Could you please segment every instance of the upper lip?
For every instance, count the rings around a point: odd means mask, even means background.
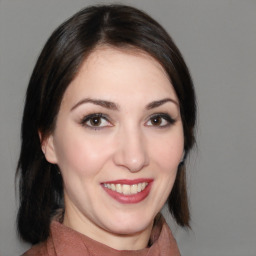
[[[151,178],[141,178],[137,179],[123,179],[108,181],[102,182],[102,184],[123,184],[132,185],[145,182],[149,183],[153,181],[153,179]]]

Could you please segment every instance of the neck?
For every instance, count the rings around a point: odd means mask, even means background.
[[[146,248],[148,244],[153,225],[153,221],[147,228],[139,232],[130,234],[116,234],[102,228],[96,225],[83,216],[79,216],[79,218],[72,218],[69,216],[74,216],[73,214],[69,214],[69,212],[65,212],[63,224],[68,227],[72,228],[74,230],[79,232],[96,241],[106,245],[114,249],[119,250],[138,250]]]

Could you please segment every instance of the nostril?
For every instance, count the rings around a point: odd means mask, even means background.
[[[146,156],[134,157],[128,156],[121,153],[117,154],[119,155],[115,155],[114,161],[116,165],[121,166],[125,168],[131,172],[137,172],[144,168],[148,163]]]
[[[144,167],[148,165],[149,161],[149,160],[146,149],[142,147],[132,147],[127,145],[124,147],[120,148],[115,152],[114,159],[115,164],[124,167],[130,171],[131,172],[137,172],[144,168]]]
[[[147,157],[143,156],[137,157],[139,156],[135,157],[134,159],[130,159],[130,163],[127,165],[128,169],[132,172],[137,172],[141,170],[147,163],[146,158]]]

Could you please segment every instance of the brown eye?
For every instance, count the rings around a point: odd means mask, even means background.
[[[151,118],[151,121],[152,125],[156,126],[160,126],[162,123],[163,118],[158,116],[156,117]]]
[[[108,117],[100,113],[94,113],[96,114],[91,114],[86,116],[80,121],[81,125],[89,128],[96,129],[101,129],[101,128],[113,126],[111,122],[109,121]]]
[[[160,114],[156,114],[150,117],[149,119],[146,123],[147,126],[152,126],[162,128],[170,126],[170,125],[175,123],[175,120],[168,114],[162,113],[158,113]]]
[[[91,127],[92,126],[100,126],[102,122],[102,117],[93,117],[88,120]]]

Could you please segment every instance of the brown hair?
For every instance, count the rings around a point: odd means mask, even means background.
[[[21,149],[17,170],[20,180],[20,205],[17,220],[18,230],[21,238],[34,244],[44,240],[48,237],[51,217],[57,209],[63,207],[63,184],[62,177],[58,173],[58,166],[47,162],[41,150],[41,145],[38,130],[45,137],[54,130],[56,117],[58,113],[64,92],[77,73],[83,61],[97,46],[105,44],[116,47],[133,47],[143,51],[155,58],[163,67],[171,80],[179,101],[185,140],[184,148],[187,155],[194,143],[194,129],[196,118],[196,110],[194,88],[189,72],[180,52],[166,31],[154,20],[143,12],[132,7],[121,5],[101,5],[86,8],[80,11],[55,30],[42,50],[31,77],[27,91],[23,116],[21,136],[22,140]],[[168,201],[169,209],[178,224],[182,226],[189,226],[189,211],[187,199],[185,168],[184,161],[179,167],[176,180]]]

